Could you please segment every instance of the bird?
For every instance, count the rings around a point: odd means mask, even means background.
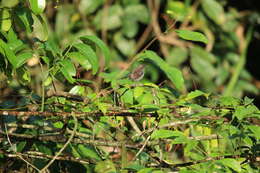
[[[129,78],[134,81],[139,81],[144,77],[145,69],[145,65],[143,64],[141,64],[136,68],[129,74]]]

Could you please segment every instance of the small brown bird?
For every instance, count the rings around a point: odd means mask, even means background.
[[[129,78],[134,81],[140,81],[144,76],[145,70],[145,66],[146,65],[142,64],[140,65],[136,68],[130,73]]]

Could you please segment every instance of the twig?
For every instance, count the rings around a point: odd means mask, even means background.
[[[75,125],[74,126],[73,132],[70,136],[66,143],[64,145],[52,159],[44,168],[40,170],[40,173],[42,173],[54,162],[57,158],[65,149],[72,140],[76,132],[78,124],[77,117],[76,119],[75,115],[73,111],[72,114],[74,121]]]
[[[26,139],[33,139],[43,141],[49,141],[59,143],[63,143],[67,140],[65,139],[63,134],[51,134],[33,135],[25,134],[9,133],[9,136],[17,138]],[[79,144],[90,144],[98,146],[102,146],[117,147],[122,143],[120,142],[114,141],[96,140],[88,138],[88,137],[86,134],[78,132],[76,132],[75,135],[75,136],[80,137],[82,138],[74,138],[72,141],[72,143]],[[126,144],[126,147],[134,149],[138,148],[140,144]],[[0,130],[0,134],[2,134],[6,135],[7,134],[1,131]],[[70,134],[74,132],[68,132]],[[0,137],[1,141],[3,138]],[[83,139],[84,138],[86,139]]]
[[[21,153],[17,152],[16,154],[9,153],[3,150],[0,150],[0,153],[5,155],[6,156],[11,158],[12,157],[19,157],[19,155],[21,155],[25,157],[33,158],[44,159],[53,159],[54,157],[55,156],[48,155],[40,152],[32,151],[28,151],[25,153]],[[70,161],[77,162],[83,164],[88,164],[91,162],[87,161],[89,160],[76,158],[69,156],[59,156],[55,158],[57,159],[55,160],[59,160]]]
[[[18,122],[16,123],[9,123],[8,122],[7,127],[16,128],[21,127],[19,128],[31,129],[38,130],[42,129],[48,131],[52,131],[56,132],[61,130],[60,128],[56,128],[45,126],[40,126],[29,124],[21,124]]]
[[[133,160],[135,160],[144,149],[151,137],[152,136],[148,136],[143,145],[136,155],[135,156]]]
[[[152,26],[151,25],[147,25],[149,26],[147,27],[138,41],[135,47],[135,51],[138,52],[138,51],[143,45],[147,39],[147,38],[152,30]]]
[[[133,117],[127,116],[127,119],[128,121],[136,132],[137,132],[138,135],[141,135],[143,133],[141,131],[134,120]]]
[[[232,95],[233,92],[237,82],[246,62],[246,57],[249,44],[252,37],[253,32],[253,28],[251,27],[250,27],[246,35],[246,39],[240,44],[243,44],[240,57],[238,63],[236,65],[234,73],[233,73],[231,78],[227,86],[227,88],[224,92],[225,97],[226,96],[228,96]]]
[[[101,27],[102,25],[101,30],[102,39],[107,45],[107,28],[106,23],[108,16],[108,12],[110,4],[114,1],[112,0],[106,0],[104,4],[103,10],[102,12]]]
[[[245,156],[237,155],[226,155],[224,156],[212,157],[208,157],[204,159],[200,160],[187,162],[175,164],[171,164],[159,159],[160,158],[154,157],[152,158],[156,160],[157,160],[157,161],[162,164],[156,166],[156,167],[165,168],[171,168],[173,169],[179,167],[186,167],[198,164],[203,163],[210,161],[220,160],[226,158],[232,158],[236,159],[241,158],[246,158]]]
[[[146,113],[130,112],[127,110],[123,110],[119,111],[111,111],[104,114],[103,113],[99,111],[87,112],[75,112],[75,117],[80,118],[84,118],[88,116],[92,116],[96,117],[101,116],[125,116],[144,117],[156,117],[157,115],[157,114],[152,112],[150,113]],[[30,111],[7,111],[9,110],[1,111],[0,109],[0,117],[1,115],[5,115],[24,116],[43,116],[47,117],[54,116],[59,116],[62,118],[66,118],[71,116],[71,113],[69,112],[48,112]]]
[[[41,88],[42,86],[41,90],[42,88],[42,92],[41,99],[42,97],[41,102],[41,112],[45,111],[44,110],[45,98],[45,88],[43,79],[44,77],[43,78],[44,74],[43,76],[44,72],[43,67],[41,62],[39,61],[41,71],[42,79]]]
[[[18,157],[33,168],[38,171],[41,171],[39,169],[26,160],[19,154],[18,153],[15,149],[13,149],[12,148],[14,148],[13,145],[9,137],[6,125],[5,123],[5,129],[8,142],[10,144],[11,148],[12,149],[15,154],[16,152],[17,156]]]

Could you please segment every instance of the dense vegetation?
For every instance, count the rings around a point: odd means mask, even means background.
[[[27,0],[2,0],[0,8],[1,19],[0,24],[0,113],[1,119],[0,134],[0,172],[100,172],[104,173],[115,172],[137,172],[141,173],[158,172],[259,172],[260,152],[259,136],[260,132],[260,111],[254,104],[254,99],[245,95],[259,95],[259,89],[252,76],[245,68],[247,51],[251,40],[257,32],[253,29],[255,22],[260,19],[259,13],[253,12],[246,13],[227,6],[225,0],[178,1],[174,0],[117,0],[67,0],[63,1]],[[139,67],[144,67],[144,77],[139,81],[135,75],[142,77],[143,68]]]

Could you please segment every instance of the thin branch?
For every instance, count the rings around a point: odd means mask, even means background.
[[[127,116],[127,119],[130,124],[135,131],[136,131],[137,135],[141,135],[143,133],[141,131],[134,120],[133,117]]]
[[[42,173],[54,162],[57,158],[65,149],[72,140],[75,135],[78,125],[78,123],[77,119],[72,111],[72,115],[74,120],[75,125],[74,126],[73,132],[70,136],[66,143],[64,145],[52,159],[44,168],[40,170],[40,173]]]
[[[30,158],[47,159],[53,159],[54,157],[55,156],[48,155],[40,152],[32,151],[27,151],[26,153],[22,153],[16,152],[16,154],[9,153],[3,150],[0,150],[0,153],[5,155],[6,156],[11,158],[15,157],[19,157],[19,155]],[[83,164],[89,164],[90,162],[88,160],[84,159],[74,158],[74,157],[62,155],[63,156],[60,156],[56,157],[56,160],[60,160],[69,161],[77,162]]]
[[[205,158],[205,159],[194,161],[187,162],[175,164],[170,164],[164,161],[159,159],[160,158],[153,157],[153,159],[157,160],[160,164],[154,167],[164,168],[168,168],[175,169],[179,167],[186,167],[198,164],[207,162],[212,161],[220,160],[226,158],[232,158],[237,159],[242,158],[246,158],[245,156],[237,155],[226,155],[226,156],[210,157]]]
[[[151,30],[152,32],[152,27],[153,26],[149,25],[147,27],[138,41],[135,47],[135,52],[139,52],[138,51],[143,45],[147,39],[150,34]]]
[[[144,149],[146,146],[151,137],[152,136],[148,136],[143,145],[136,155],[135,156],[133,160],[135,160]]]
[[[14,149],[13,150],[13,152],[16,153],[17,157],[19,158],[26,163],[36,170],[39,171],[41,171],[39,169],[29,162],[22,157],[22,155],[18,154],[18,152]],[[13,148],[14,148],[13,145],[9,137],[8,132],[6,125],[5,124],[5,129],[8,142],[9,143],[11,147],[10,146],[11,150]]]
[[[125,116],[144,117],[156,117],[157,115],[157,113],[140,113],[130,112],[126,110],[121,110],[123,111],[112,111],[108,112],[105,114],[99,111],[88,112],[82,113],[84,112],[75,112],[75,117],[80,118],[84,118],[90,116],[97,116],[95,117],[104,116]],[[9,110],[1,111],[0,109],[0,117],[1,115],[5,115],[24,116],[43,116],[48,117],[55,116],[59,116],[62,118],[72,117],[70,112],[48,112],[30,111],[7,111]]]
[[[64,135],[59,134],[41,135],[31,135],[25,134],[9,133],[9,136],[12,137],[24,139],[30,139],[44,141],[49,141],[57,143],[62,143],[66,142],[67,138],[64,138]],[[83,139],[84,135],[81,133],[80,135],[78,131],[75,135],[82,138],[74,138],[71,142],[75,144],[89,144],[98,146],[102,146],[117,147],[120,145],[121,145],[122,141],[118,142],[117,141],[113,141],[99,140],[101,139],[94,140],[89,138]],[[126,147],[129,148],[136,149],[141,145],[143,144],[126,144]],[[0,134],[5,134],[4,132],[0,131]],[[2,140],[5,139],[0,137],[1,141]]]
[[[45,126],[40,126],[28,124],[21,124],[18,122],[16,123],[9,123],[5,125],[9,128],[20,128],[29,129],[40,130],[44,130],[48,131],[57,132],[61,130],[62,129],[56,128]]]

